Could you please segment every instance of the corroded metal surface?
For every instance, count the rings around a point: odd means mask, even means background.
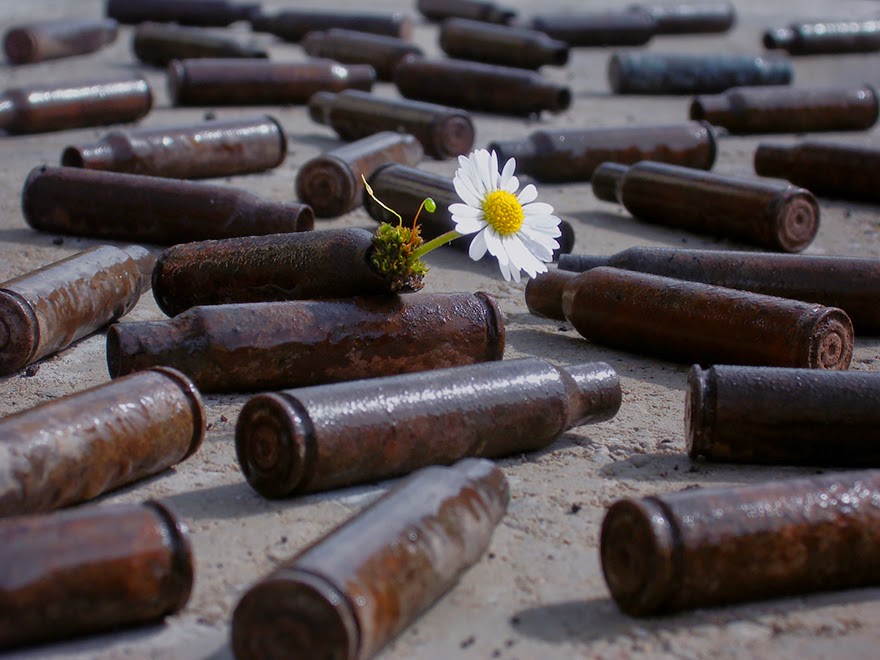
[[[251,14],[259,9],[259,3],[236,3],[225,0],[106,0],[106,15],[126,24],[136,24],[148,21],[172,22],[184,25],[219,27],[226,26],[234,22],[247,19]]]
[[[481,0],[417,0],[416,7],[421,14],[429,20],[437,22],[456,17],[501,24],[511,24],[517,15],[517,11],[511,8],[502,6],[494,3]]]
[[[110,19],[62,19],[35,22],[29,24],[13,26],[6,31],[3,44],[7,59],[13,64],[24,64],[91,53],[116,40],[118,30],[117,21]]]
[[[565,286],[562,305],[565,315],[582,336],[595,343],[684,362],[744,364],[847,370],[852,358],[853,332],[849,317],[840,309],[710,285],[607,267],[599,267],[582,273]]]
[[[268,660],[293,657],[362,659],[372,657],[455,584],[462,572],[478,561],[489,545],[493,531],[506,512],[510,492],[503,473],[488,460],[466,459],[449,468],[431,467],[423,469],[396,486],[392,491],[285,563],[248,590],[235,609],[232,625],[232,647],[238,659]]]
[[[173,60],[200,58],[267,58],[268,54],[264,49],[228,35],[219,34],[215,31],[194,27],[187,27],[169,23],[149,23],[138,24],[132,39],[132,50],[138,59],[154,66],[165,67]]]
[[[639,46],[649,42],[657,32],[657,22],[646,12],[623,9],[618,11],[590,12],[570,12],[551,14],[540,14],[532,18],[530,26],[574,47]]]
[[[769,49],[782,49],[793,55],[834,54],[872,52],[880,50],[880,21],[875,20],[808,23],[793,23],[787,27],[768,30],[763,34],[763,45]]]
[[[107,360],[111,378],[152,366],[165,365],[179,369],[191,377],[202,391],[250,391],[260,389],[278,389],[427,370],[502,359],[504,344],[504,320],[493,297],[484,293],[448,293],[399,296],[374,296],[333,300],[236,304],[195,307],[169,320],[113,324],[107,335]]]
[[[600,541],[603,569],[608,586],[619,607],[630,615],[641,616],[829,590],[862,587],[880,583],[880,555],[875,551],[880,543],[880,471],[860,471],[781,480],[732,488],[699,488],[666,495],[617,501],[606,513]]]
[[[253,31],[270,33],[286,41],[299,42],[310,32],[339,28],[406,39],[412,36],[412,19],[404,13],[389,13],[304,9],[285,9],[272,15],[261,12],[254,12],[249,18]]]
[[[193,562],[187,527],[157,501],[143,503],[82,507],[49,515],[21,516],[0,521],[0,645],[0,649],[42,643],[86,634],[155,622],[183,608],[189,598],[193,583]]]
[[[562,368],[537,359],[519,359],[256,395],[244,405],[236,427],[236,455],[249,484],[264,496],[276,498],[346,486],[406,474],[426,465],[449,464],[467,456],[494,458],[546,448],[570,427],[612,419],[621,405],[621,391],[618,376],[606,363],[588,363]]]
[[[564,66],[567,62],[569,55],[569,46],[566,42],[551,38],[542,31],[508,26],[461,18],[452,18],[443,22],[440,30],[439,43],[442,50],[450,57],[528,69],[538,69],[544,65]]]
[[[539,274],[534,278],[530,278],[526,285],[525,292],[525,302],[531,314],[562,321],[566,320],[562,307],[562,299],[564,288],[570,280],[577,276],[577,273],[566,270],[558,269]],[[567,255],[560,255],[560,262],[562,257]]]
[[[390,81],[397,63],[407,56],[419,56],[424,54],[421,48],[413,43],[397,37],[373,34],[352,29],[331,28],[325,31],[313,31],[306,34],[301,43],[305,52],[314,57],[325,58],[348,64],[365,64],[373,66],[379,80]]]

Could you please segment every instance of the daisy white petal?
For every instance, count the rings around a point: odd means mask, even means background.
[[[514,179],[515,163],[515,158],[509,158],[505,164],[499,180],[498,186],[500,189],[507,190],[510,192],[514,192],[517,188],[515,185],[512,191],[508,188],[508,184],[513,177]]]
[[[533,184],[529,184],[524,187],[517,197],[518,200],[521,205],[526,205],[538,198],[537,197],[537,189]]]
[[[453,185],[457,194],[468,206],[476,207],[480,207],[480,197],[481,195],[472,190],[464,179],[457,176],[453,179]]]
[[[478,232],[486,227],[486,223],[478,219],[473,219],[469,218],[459,219],[454,217],[453,220],[456,222],[455,231],[463,235],[469,235]]]
[[[448,208],[449,213],[454,216],[469,217],[478,217],[482,215],[482,210],[474,206],[460,203],[452,203]]]
[[[519,182],[517,176],[511,176],[507,182],[508,183],[500,188],[514,195],[519,187]]]
[[[504,249],[500,238],[491,228],[487,227],[483,232],[484,238],[486,242],[489,253],[496,257],[500,264],[506,265],[509,260],[507,253]]]
[[[531,202],[533,203],[523,204],[523,213],[528,216],[541,215],[548,216],[552,216],[554,208],[549,204],[541,202]]]
[[[474,237],[469,248],[469,255],[472,260],[477,261],[483,257],[487,250],[487,246],[484,232],[479,232]]]
[[[490,154],[489,173],[489,181],[491,190],[495,190],[500,188],[499,183],[498,160],[496,152],[493,149]]]
[[[523,270],[532,277],[534,277],[545,268],[542,262],[531,253],[525,246],[518,236],[514,235],[506,238],[504,241],[504,245],[513,265]]]
[[[555,240],[541,237],[534,237],[524,230],[519,236],[526,248],[540,260],[546,262],[552,261],[553,251],[558,249],[559,245]]]

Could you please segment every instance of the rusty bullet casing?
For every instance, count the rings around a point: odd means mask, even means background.
[[[149,113],[153,99],[149,83],[142,77],[125,77],[111,79],[97,80],[9,89],[0,95],[0,129],[12,134],[25,134],[133,122]]]
[[[609,590],[621,610],[635,617],[837,589],[863,587],[880,583],[880,559],[876,551],[880,537],[880,470],[835,473],[728,488],[699,488],[645,498],[620,500],[610,507],[603,522],[600,543],[603,570]]]
[[[708,250],[690,250],[671,248],[633,247],[611,256],[577,255],[561,255],[559,261],[560,270],[582,272],[596,267],[607,266],[748,291],[797,300],[808,301],[843,309],[851,319],[857,334],[880,335],[880,259],[836,256],[805,255]],[[547,286],[547,298],[552,293]]]
[[[92,499],[104,493],[154,474],[183,461],[196,452],[206,433],[205,413],[199,393],[188,378],[173,369],[158,368],[145,371],[38,405],[0,420],[0,456],[5,467],[0,476],[0,516],[13,516],[47,511]]]
[[[374,67],[378,80],[389,81],[393,80],[393,72],[398,62],[407,56],[420,56],[424,54],[419,46],[400,38],[352,30],[333,28],[325,31],[308,32],[302,40],[301,44],[306,53],[313,57],[326,58],[347,64],[366,64]]]
[[[231,176],[264,171],[278,166],[284,161],[287,151],[287,137],[283,128],[275,118],[268,116],[251,118],[204,122],[196,125],[115,131],[106,134],[96,143],[69,146],[62,152],[61,165],[82,168],[170,178],[192,179]]]
[[[535,70],[546,64],[562,66],[568,62],[569,48],[567,43],[550,37],[542,31],[514,27],[461,18],[452,18],[442,22],[439,40],[441,49],[450,57],[468,60]]]
[[[683,362],[743,364],[843,370],[848,368],[852,357],[853,331],[849,317],[841,309],[700,283],[600,266],[582,273],[565,286],[562,303],[563,313],[580,334],[594,343]]]
[[[251,14],[259,10],[259,3],[235,3],[224,0],[107,0],[106,15],[124,24],[136,24],[150,21],[161,22],[172,22],[184,25],[214,27],[224,27],[234,22],[248,19]]]
[[[818,203],[809,191],[784,182],[748,177],[723,175],[662,163],[642,161],[630,166],[607,162],[597,168],[592,178],[593,192],[598,199],[621,203],[635,218],[648,222],[738,240],[773,250],[798,253],[810,244],[818,231],[820,211]]]
[[[578,273],[567,270],[557,269],[538,274],[536,278],[530,278],[525,287],[525,302],[531,314],[542,317],[562,321],[567,320],[562,308],[562,298],[565,287]],[[570,255],[560,255],[560,263],[563,256]]]
[[[377,77],[372,66],[360,64],[343,65],[331,60],[313,60],[308,62],[284,63],[255,59],[200,58],[170,62],[168,70],[169,92],[176,106],[305,104],[313,94],[322,91],[339,91],[350,88],[369,91]]]
[[[627,8],[629,11],[644,12],[652,17],[656,23],[656,34],[687,34],[720,33],[729,31],[736,24],[736,11],[734,6],[728,2],[709,1],[639,3],[631,5]]]
[[[298,171],[295,185],[297,198],[310,205],[317,217],[326,218],[337,217],[360,205],[364,191],[363,177],[370,177],[376,169],[388,163],[400,163],[406,165],[416,165],[424,155],[424,150],[418,140],[410,134],[384,131],[336,148],[306,162]]]
[[[873,52],[880,50],[880,20],[852,21],[809,23],[795,23],[786,27],[768,30],[763,34],[763,46],[768,49],[782,49],[793,55],[832,54]]]
[[[400,482],[387,494],[283,564],[248,590],[236,607],[232,622],[232,646],[237,660],[273,660],[292,657],[365,659],[373,656],[454,585],[463,572],[478,561],[490,544],[492,533],[505,514],[509,499],[509,487],[502,471],[486,459],[465,459],[450,467],[429,466]]]
[[[446,104],[456,107],[495,113],[526,116],[540,113],[543,109],[557,114],[568,108],[571,102],[571,90],[567,87],[542,78],[538,73],[512,67],[451,59],[406,58],[399,63],[395,70],[394,82],[402,96],[423,101]]]
[[[266,200],[246,191],[219,185],[70,167],[50,167],[40,166],[31,171],[22,190],[22,210],[28,225],[41,231],[170,245],[202,240],[311,230],[313,226],[313,214],[307,205]]]
[[[341,299],[234,304],[195,307],[167,321],[113,324],[107,335],[107,360],[110,374],[113,378],[156,365],[169,365],[189,375],[203,392],[279,389],[413,372],[501,359],[504,347],[504,319],[494,299],[489,294],[452,293],[399,296],[369,296]]]
[[[732,87],[770,85],[789,85],[793,77],[793,68],[789,62],[782,58],[728,54],[711,55],[703,54],[663,54],[651,52],[627,52],[614,54],[609,58],[608,79],[614,94],[671,95],[720,93]]]
[[[319,92],[309,100],[309,114],[314,121],[331,126],[343,140],[351,141],[382,131],[402,131],[416,137],[427,154],[436,159],[446,159],[469,153],[473,147],[475,132],[471,116],[467,111],[436,104],[402,99],[382,98],[366,92],[349,89],[339,93]]]
[[[286,9],[271,15],[258,11],[252,14],[249,18],[253,31],[270,33],[288,42],[299,42],[310,32],[338,28],[407,39],[412,36],[413,27],[411,18],[404,13],[391,13],[341,11],[324,11],[308,9]]]
[[[391,293],[391,284],[371,267],[372,234],[362,228],[343,228],[187,243],[168,248],[158,259],[152,274],[153,294],[160,309],[169,316],[175,316],[193,307],[207,305],[346,297],[386,293]]]
[[[48,515],[21,516],[0,521],[0,621],[0,648],[6,649],[29,644],[43,643],[86,634],[155,622],[182,609],[188,600],[193,584],[193,562],[187,527],[159,502],[81,507]]]
[[[880,109],[877,90],[868,84],[855,87],[784,88],[740,88],[728,90],[725,94],[695,97],[690,106],[690,118],[708,121],[715,126],[722,126],[734,134],[860,130],[867,130],[876,123]]]
[[[880,447],[876,441],[880,422],[880,373],[848,371],[844,372],[760,367],[714,366],[704,372],[695,364],[688,375],[685,422],[688,453],[693,460],[703,456],[712,461],[771,464],[880,467]]]
[[[531,27],[544,33],[573,47],[639,46],[648,43],[657,32],[657,22],[645,11],[623,10],[602,12],[570,12],[536,15],[531,22]]]
[[[0,284],[0,374],[8,374],[70,345],[129,312],[150,285],[150,275],[155,259],[145,248],[134,245],[122,249],[111,246],[97,246]]]
[[[422,237],[426,242],[456,228],[448,209],[449,205],[461,202],[450,178],[406,165],[390,164],[376,170],[368,181],[377,198],[406,218],[414,218],[425,197],[431,197],[436,203],[435,213],[419,215],[419,223]],[[366,191],[363,196],[363,204],[370,217],[379,222],[397,222],[397,218],[379,205]],[[560,246],[558,251],[554,251],[554,258],[560,253],[570,252],[574,244],[574,229],[566,220],[561,220],[559,227],[562,234],[556,239]],[[467,252],[472,238],[464,237],[448,243],[450,247]]]
[[[159,67],[164,67],[174,60],[205,58],[251,58],[266,59],[269,55],[264,49],[228,35],[221,34],[213,30],[196,27],[185,27],[168,23],[141,23],[135,30],[132,41],[132,49],[135,55],[140,61]]]
[[[606,363],[590,363],[558,368],[540,359],[520,359],[312,387],[254,396],[243,407],[236,428],[236,455],[248,483],[264,497],[277,498],[331,489],[402,475],[431,464],[449,464],[467,456],[493,458],[539,450],[552,444],[562,433],[576,426],[610,420],[620,408],[621,392],[618,376]]]
[[[12,27],[7,30],[4,37],[4,48],[8,61],[13,64],[24,64],[69,57],[94,52],[115,41],[118,31],[117,21],[110,19],[90,19],[79,19],[46,20]]]
[[[648,126],[627,126],[581,129],[540,129],[521,140],[494,141],[487,148],[496,152],[501,163],[512,157],[516,158],[517,170],[541,182],[577,182],[590,180],[595,169],[604,162],[631,164],[644,160],[664,162],[706,170],[711,169],[716,157],[717,147],[715,132],[707,122],[686,122],[681,124]]]
[[[417,10],[426,18],[431,21],[439,22],[449,18],[464,18],[499,24],[511,24],[517,15],[516,10],[480,0],[417,0],[416,5]]]
[[[755,151],[754,164],[756,173],[762,176],[783,178],[809,189],[817,195],[872,202],[880,202],[880,149],[852,144],[829,143],[808,141],[795,145],[767,144],[762,142]]]

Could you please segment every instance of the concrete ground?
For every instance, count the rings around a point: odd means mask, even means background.
[[[464,575],[459,584],[382,653],[384,659],[412,658],[733,657],[876,657],[880,635],[880,590],[871,588],[770,601],[641,620],[621,615],[605,588],[597,548],[600,524],[607,506],[619,498],[674,491],[687,487],[754,483],[815,472],[811,469],[693,464],[685,454],[683,418],[687,366],[591,345],[567,325],[530,316],[523,301],[524,284],[504,283],[494,262],[475,263],[456,251],[441,250],[430,255],[429,291],[487,291],[496,296],[507,316],[507,358],[541,356],[561,365],[603,359],[621,375],[625,400],[615,420],[572,430],[545,451],[500,461],[513,491],[510,507],[484,559]],[[102,498],[106,503],[161,498],[191,527],[196,566],[195,590],[185,609],[162,624],[13,653],[19,658],[231,658],[228,637],[231,610],[249,585],[319,536],[358,511],[392,484],[380,483],[284,501],[265,501],[244,482],[233,453],[233,427],[246,395],[207,396],[209,435],[198,453],[175,469]],[[545,67],[546,77],[571,85],[575,99],[569,111],[532,120],[476,114],[477,144],[522,136],[539,127],[586,127],[680,121],[686,118],[689,97],[614,97],[604,75],[609,51],[580,49],[565,68]],[[96,128],[0,139],[0,280],[11,278],[94,245],[96,241],[35,232],[26,225],[19,207],[20,188],[32,166],[57,163],[64,146],[98,138],[105,129]],[[729,248],[742,246],[634,221],[623,209],[594,199],[587,184],[539,185],[540,196],[576,228],[575,252],[610,254],[634,245]],[[877,17],[880,2],[847,0],[838,3],[735,0],[740,22],[728,35],[657,37],[647,48],[655,51],[761,53],[762,30],[801,19]],[[108,381],[104,333],[99,333],[25,371],[0,380],[0,414],[5,415]],[[125,27],[115,45],[93,55],[21,67],[0,66],[0,88],[142,70],[156,89],[156,106],[141,126],[176,125],[200,120],[209,108],[170,108],[162,71],[140,67],[130,52],[131,29]],[[329,128],[312,123],[303,107],[217,108],[219,118],[271,112],[289,133],[290,154],[283,165],[270,173],[229,179],[229,183],[276,200],[292,200],[295,172],[309,158],[340,143]],[[880,216],[876,207],[822,199],[821,231],[807,253],[880,257]],[[877,54],[794,59],[796,85],[879,82]],[[38,18],[103,14],[100,0],[5,0],[0,13],[0,27]],[[722,139],[715,171],[751,175],[756,137]],[[858,337],[852,370],[876,370],[880,365],[880,340]],[[438,54],[437,27],[418,21],[414,37],[428,53]],[[394,0],[300,4],[379,10],[401,10]],[[149,293],[123,321],[164,318]],[[375,226],[359,209],[320,227]],[[618,3],[545,1],[539,9],[604,8]],[[880,147],[880,132],[821,136]],[[271,43],[272,58],[297,60],[305,57],[297,46]],[[424,168],[452,177],[456,163],[426,162]],[[511,0],[525,17],[536,8],[533,2]],[[392,85],[381,83],[376,93],[395,96]],[[266,1],[267,9],[285,5]]]

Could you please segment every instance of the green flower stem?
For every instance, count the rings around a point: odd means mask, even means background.
[[[423,245],[413,252],[414,257],[419,258],[433,250],[458,238],[464,236],[455,230],[451,230],[423,244]]]

